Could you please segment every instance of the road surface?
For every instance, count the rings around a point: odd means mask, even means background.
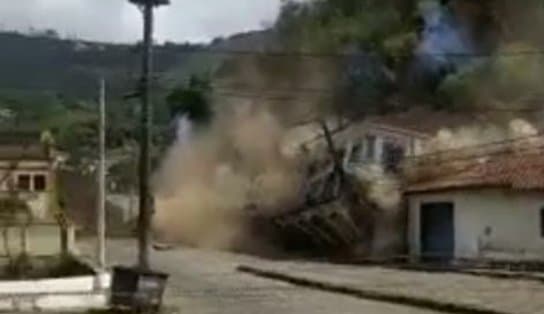
[[[255,313],[268,314],[290,313],[305,314],[339,314],[343,313],[386,314],[439,314],[437,312],[404,306],[359,299],[353,297],[307,289],[280,282],[256,277],[235,271],[239,264],[259,263],[259,259],[253,257],[228,253],[184,248],[167,251],[154,251],[152,260],[153,268],[170,274],[169,284],[165,296],[166,313],[213,314],[251,314]],[[114,240],[108,242],[108,256],[110,264],[133,264],[136,259],[136,242],[127,240]],[[85,251],[93,247],[85,244]]]

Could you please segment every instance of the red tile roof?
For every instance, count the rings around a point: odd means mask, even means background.
[[[0,145],[0,161],[13,161],[30,160],[34,160],[47,161],[52,159],[51,151],[47,150],[44,145]]]
[[[48,160],[52,159],[52,151],[48,149],[45,144],[41,141],[42,137],[42,133],[37,131],[10,131],[4,130],[0,132],[0,160],[4,161],[21,160]]]
[[[442,176],[439,175],[434,178],[410,184],[406,187],[405,192],[410,193],[420,193],[447,190],[487,187],[501,187],[519,190],[544,190],[544,156],[541,151],[532,153],[511,153],[506,156],[492,156],[487,158],[487,160],[475,161],[470,165],[464,167],[458,171],[445,171]]]

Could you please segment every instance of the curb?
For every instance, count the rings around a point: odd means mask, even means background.
[[[496,279],[515,280],[528,280],[537,282],[544,283],[544,277],[535,276],[531,274],[517,273],[498,273],[486,272],[472,271],[468,270],[459,272],[460,273],[474,276],[492,278]]]
[[[284,273],[256,268],[249,266],[241,265],[237,267],[237,271],[269,279],[286,282],[294,285],[313,289],[347,295],[359,298],[386,302],[445,312],[464,314],[512,314],[512,313],[480,308],[468,305],[437,301],[427,298],[412,297],[404,295],[391,293],[385,293],[351,287],[344,285],[327,282],[289,275]]]

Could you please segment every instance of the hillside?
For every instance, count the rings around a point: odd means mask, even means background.
[[[86,98],[95,97],[97,77],[103,76],[110,82],[112,90],[118,93],[125,92],[132,86],[138,75],[140,67],[140,55],[137,47],[131,45],[99,43],[75,40],[62,39],[44,34],[38,35],[27,35],[16,33],[0,33],[0,66],[2,70],[0,74],[0,88],[5,89],[32,91],[48,91],[58,93],[77,98]],[[184,63],[186,52],[197,47],[183,44],[165,44],[156,48],[155,62],[156,72],[166,71],[172,67]]]

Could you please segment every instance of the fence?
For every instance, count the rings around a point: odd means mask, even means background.
[[[68,252],[74,250],[75,243],[74,228],[70,226],[63,227],[55,223],[33,223],[23,228],[22,226],[15,224],[4,226],[0,225],[0,257],[16,256],[24,252],[31,256],[52,256]]]

